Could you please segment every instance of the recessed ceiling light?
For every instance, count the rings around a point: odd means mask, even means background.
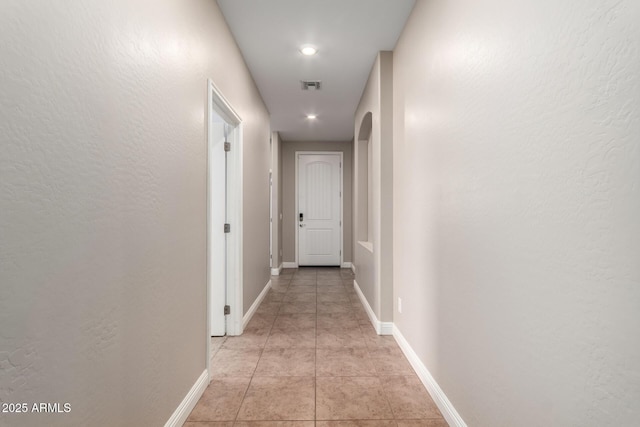
[[[307,119],[316,119],[317,117],[317,115],[313,114],[309,114],[305,117],[307,117]]]
[[[309,45],[305,45],[301,47],[300,51],[303,55],[310,56],[314,55],[317,53],[317,49],[314,47]]]

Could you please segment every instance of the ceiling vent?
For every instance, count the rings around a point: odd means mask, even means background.
[[[320,90],[321,88],[321,81],[303,81],[305,80],[301,81],[302,85],[302,90]]]

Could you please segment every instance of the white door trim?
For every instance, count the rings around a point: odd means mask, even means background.
[[[343,180],[343,172],[344,168],[343,153],[342,151],[295,151],[295,196],[294,217],[295,239],[295,261],[296,269],[299,265],[299,234],[298,219],[299,215],[298,208],[298,187],[299,159],[300,155],[340,155],[340,190],[341,194],[340,201],[340,266],[342,266],[344,259],[344,249],[343,244],[344,236],[343,199],[344,195]]]
[[[208,78],[207,85],[207,152],[210,145],[212,137],[209,133],[209,123],[213,110],[234,128],[228,138],[232,145],[231,151],[227,154],[227,164],[228,194],[227,201],[228,221],[231,226],[231,231],[227,237],[227,288],[227,303],[231,309],[231,313],[227,318],[227,335],[238,335],[242,333],[243,306],[242,241],[242,162],[243,130],[242,121],[240,117],[215,85],[212,80]],[[206,341],[206,353],[205,357],[207,372],[211,372],[210,360],[211,344],[211,309],[210,298],[212,290],[212,284],[210,280],[210,262],[209,257],[211,241],[211,227],[221,227],[223,224],[211,224],[210,212],[207,208],[207,277],[206,288],[207,292]],[[209,165],[207,165],[207,182],[209,182]],[[209,202],[209,190],[207,190],[207,206]]]
[[[270,220],[269,233],[269,252],[270,256],[269,265],[272,271],[274,267],[273,256],[273,199],[273,172],[271,168],[269,171],[269,216]]]

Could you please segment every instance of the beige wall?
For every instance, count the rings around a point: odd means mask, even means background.
[[[277,173],[278,175],[278,184],[279,188],[278,193],[279,194],[278,201],[279,223],[278,237],[279,245],[279,258],[281,263],[284,262],[284,256],[283,242],[284,238],[283,233],[283,220],[284,216],[283,201],[283,172],[282,168],[283,162],[283,142],[279,137],[279,165]]]
[[[273,268],[277,268],[282,264],[281,249],[281,222],[280,218],[281,206],[281,198],[280,194],[281,184],[280,174],[281,166],[281,142],[278,132],[272,132],[271,147],[271,168],[273,172],[272,177],[273,181],[272,186],[272,244]]]
[[[332,141],[322,142],[296,142],[282,141],[282,211],[283,215],[282,230],[283,262],[295,262],[295,228],[297,224],[295,217],[295,151],[339,151],[343,153],[343,242],[344,262],[351,262],[352,258],[352,167],[353,143]]]
[[[394,321],[469,426],[635,426],[639,420],[640,324],[640,164],[640,98],[639,3],[634,1],[571,0],[501,1],[418,1],[394,53],[394,280],[396,296],[403,299],[403,313],[394,312]]]
[[[268,195],[267,191],[269,120],[267,112],[214,0],[148,2],[139,1],[86,1],[72,5],[55,2],[28,2],[7,0],[0,7],[0,54],[3,64],[0,73],[0,175],[0,402],[70,402],[72,411],[68,414],[1,415],[0,424],[15,426],[68,426],[163,425],[205,368],[206,266],[206,135],[207,77],[212,79],[244,120],[245,303],[249,303],[268,280]]]
[[[369,147],[372,151],[371,191],[373,212],[370,216],[363,213],[361,218],[369,217],[373,224],[370,228],[374,235],[367,237],[372,246],[359,242],[354,233],[354,261],[356,268],[356,281],[375,314],[378,321],[387,322],[392,321],[393,311],[393,203],[393,147],[392,143],[393,127],[392,104],[393,76],[393,52],[380,52],[373,66],[355,115],[355,139],[361,138],[361,128],[366,115],[371,112],[371,130]],[[360,209],[366,209],[368,197],[360,190],[359,179],[366,179],[366,174],[359,172],[369,157],[360,151],[368,144],[355,144],[355,195],[354,200],[358,201],[355,208],[355,222],[360,216]]]
[[[234,81],[234,85],[252,85],[247,87],[251,92],[243,94],[247,101],[251,101],[255,104],[249,106],[253,111],[245,117],[240,113],[242,118],[248,122],[243,128],[243,246],[243,313],[246,313],[270,280],[269,242],[269,170],[271,162],[270,146],[269,142],[270,134],[270,125],[268,113],[250,75],[247,72],[246,78],[239,78]]]

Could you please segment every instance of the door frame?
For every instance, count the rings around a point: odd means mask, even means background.
[[[299,228],[298,224],[299,212],[298,200],[299,178],[299,163],[300,155],[340,155],[340,240],[340,263],[339,267],[341,268],[344,263],[344,217],[343,219],[344,211],[344,190],[343,186],[344,164],[344,153],[341,151],[295,151],[295,197],[294,216],[295,240],[295,263],[296,267],[299,267]]]
[[[270,265],[270,269],[273,269],[273,172],[271,168],[269,171],[269,216],[270,220],[269,233],[269,243]]]
[[[207,136],[207,246],[206,312],[206,368],[211,381],[211,323],[212,309],[210,301],[212,291],[210,258],[211,246],[211,227],[223,227],[223,224],[212,224],[209,209],[210,192],[209,183],[211,171],[209,164],[209,148],[212,143],[212,137],[209,126],[211,115],[214,111],[233,127],[228,141],[232,143],[231,150],[227,155],[227,214],[228,222],[231,226],[231,232],[227,235],[226,262],[227,275],[226,292],[226,303],[230,306],[231,312],[226,319],[226,335],[241,335],[243,326],[243,277],[242,236],[243,232],[242,221],[242,178],[243,168],[242,159],[243,137],[243,127],[242,120],[211,79],[207,79],[207,114],[206,118]]]

